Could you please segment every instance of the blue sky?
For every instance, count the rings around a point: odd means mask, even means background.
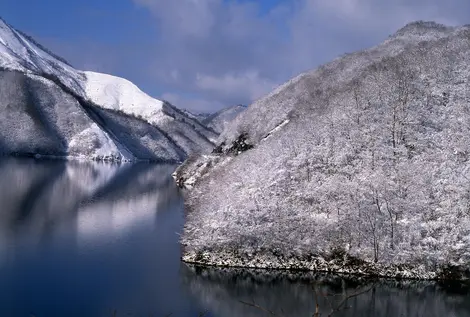
[[[143,90],[154,97],[167,99],[179,107],[202,111],[212,111],[224,106],[240,103],[248,104],[302,71],[309,70],[342,54],[378,44],[408,22],[419,20],[432,20],[451,25],[470,24],[470,1],[466,0],[398,0],[392,1],[376,0],[114,0],[1,0],[0,14],[9,23],[30,35],[80,69],[100,71],[124,77],[134,82]]]

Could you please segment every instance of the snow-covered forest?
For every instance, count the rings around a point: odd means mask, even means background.
[[[177,177],[195,186],[187,194],[188,215],[182,242],[185,248],[183,259],[190,262],[237,266],[328,269],[399,276],[432,278],[450,272],[449,267],[469,268],[470,260],[470,92],[468,88],[470,72],[470,30],[468,26],[453,28],[429,22],[416,22],[406,26],[377,47],[343,56],[311,72],[300,75],[250,106],[223,133],[219,140],[223,153],[194,158],[177,171]],[[247,135],[246,143],[255,147],[246,151],[226,152],[243,133]],[[385,270],[361,271],[365,264]],[[334,262],[327,262],[332,255],[338,255]]]

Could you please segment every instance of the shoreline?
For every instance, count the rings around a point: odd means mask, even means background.
[[[184,263],[199,266],[232,269],[259,269],[271,271],[300,272],[325,273],[351,277],[372,279],[376,278],[397,280],[410,280],[450,282],[455,282],[470,285],[470,268],[451,266],[443,266],[435,270],[427,270],[424,265],[396,264],[389,265],[371,262],[359,259],[343,254],[343,258],[336,257],[328,258],[327,256],[315,255],[310,255],[303,258],[285,258],[281,256],[277,256],[265,254],[259,254],[253,255],[249,258],[223,252],[216,253],[204,252],[184,252],[180,259]]]
[[[31,159],[45,161],[79,162],[92,163],[122,164],[148,163],[151,164],[163,164],[174,165],[179,166],[180,162],[169,160],[161,160],[139,159],[120,159],[108,157],[100,157],[76,156],[68,155],[64,156],[56,155],[43,154],[23,153],[15,154],[17,153],[0,153],[0,158],[7,159],[13,158],[14,159]]]

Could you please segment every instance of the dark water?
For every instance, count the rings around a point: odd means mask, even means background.
[[[5,159],[0,161],[0,316],[50,317],[95,316],[169,316],[198,316],[200,312],[209,312],[204,316],[270,316],[259,308],[251,307],[241,302],[254,303],[280,316],[313,316],[316,294],[324,317],[329,312],[330,302],[334,306],[347,294],[370,290],[347,301],[348,309],[332,316],[378,316],[382,317],[403,316],[470,316],[470,296],[466,288],[444,287],[431,283],[408,282],[404,283],[380,282],[372,288],[370,283],[329,276],[311,275],[268,274],[258,271],[209,269],[197,268],[180,263],[178,238],[183,222],[183,205],[182,198],[170,175],[174,167],[148,164],[116,165],[89,163]],[[325,299],[324,293],[343,295]],[[316,292],[311,288],[316,284]]]

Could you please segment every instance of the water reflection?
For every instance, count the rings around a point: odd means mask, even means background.
[[[141,226],[147,224],[153,225],[156,216],[155,211],[169,208],[171,204],[180,199],[178,191],[174,187],[173,179],[169,176],[167,167],[157,165],[142,164],[128,166],[121,170],[114,180],[99,188],[85,201],[80,205],[77,217],[77,230],[79,243],[91,241],[96,244],[98,240],[103,241],[103,236],[115,236],[125,234],[130,231],[136,226]],[[124,186],[118,184],[127,184]]]
[[[315,294],[312,285],[316,287],[321,316],[327,316],[331,311],[331,307],[337,307],[340,302],[349,295],[367,291],[360,295],[348,299],[345,304],[348,308],[339,312],[335,312],[332,316],[390,317],[405,316],[419,317],[470,316],[470,296],[467,288],[445,288],[432,282],[404,281],[400,282],[390,281],[371,282],[312,273],[288,273],[284,272],[270,273],[260,270],[205,268],[182,264],[182,280],[189,293],[197,298],[200,304],[208,309],[216,316],[224,317],[239,316],[268,316],[272,314],[241,303],[253,303],[274,313],[278,316],[312,316],[315,311]],[[322,294],[339,294],[325,298]]]
[[[56,234],[62,229],[73,230],[70,223],[75,222],[78,241],[94,238],[100,238],[104,235],[123,234],[126,228],[137,222],[153,223],[157,210],[166,208],[179,199],[179,195],[169,174],[172,166],[145,164],[122,165],[84,162],[39,161],[27,159],[5,159],[0,162],[0,205],[0,233],[2,237],[0,244],[5,250],[5,245],[14,244],[18,239],[27,238],[33,241],[37,241],[44,237]]]
[[[4,245],[14,243],[19,239],[26,238],[34,240],[53,234],[64,221],[71,218],[78,212],[80,204],[91,196],[99,188],[109,182],[119,168],[119,165],[107,165],[96,163],[89,163],[53,161],[39,161],[28,159],[2,159],[0,163],[0,202],[2,207],[0,214],[0,233],[4,235],[0,242]]]
[[[0,166],[0,316],[110,316],[115,308],[119,316],[131,313],[135,316],[165,315],[172,311],[176,315],[190,315],[196,311],[180,291],[178,281],[180,252],[177,233],[181,231],[183,220],[182,213],[183,205],[179,191],[171,176],[174,166],[148,164],[118,165],[83,162],[42,161],[30,159],[2,159]]]

